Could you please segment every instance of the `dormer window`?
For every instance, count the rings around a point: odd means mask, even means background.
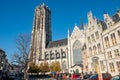
[[[114,23],[112,19],[108,14],[104,14],[104,20],[108,27],[111,27]]]
[[[60,53],[58,51],[56,54],[56,59],[59,59],[60,57]]]
[[[51,53],[50,58],[50,59],[54,59],[54,53]]]
[[[66,58],[66,53],[64,52],[62,52],[62,58]]]
[[[107,22],[107,18],[106,17],[105,22]]]
[[[111,21],[110,23],[109,21],[108,26],[111,27],[112,25]]]
[[[50,59],[49,58],[49,54],[46,54],[45,57],[46,60]]]

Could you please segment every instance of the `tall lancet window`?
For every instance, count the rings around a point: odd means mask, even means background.
[[[81,45],[82,44],[78,41],[75,41],[75,42],[73,46],[73,64],[81,64],[82,60]]]

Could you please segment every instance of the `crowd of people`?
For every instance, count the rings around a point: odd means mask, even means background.
[[[96,76],[96,80],[98,80],[99,79],[98,74],[96,72],[93,73],[91,72],[89,74],[86,72],[86,73],[73,73],[73,74],[70,74],[70,73],[57,73],[52,76],[55,80],[85,80],[85,79],[89,79],[92,80],[93,79],[92,76]],[[103,76],[103,79],[110,80],[112,77],[111,74],[107,72],[106,73],[102,73]],[[107,76],[108,78],[104,77]],[[108,74],[109,74],[109,75]],[[97,76],[96,75],[97,75]]]
[[[55,75],[51,76],[57,80],[76,80],[74,79],[78,80],[82,80],[83,78],[83,74],[81,73],[72,73],[74,74],[66,73],[59,73],[57,74],[53,74]]]

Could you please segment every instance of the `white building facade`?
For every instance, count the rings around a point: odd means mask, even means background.
[[[103,42],[102,39],[102,35],[101,35],[104,28],[105,24],[104,22],[99,20],[94,17],[93,16],[91,10],[88,14],[88,23],[85,28],[86,38],[87,51],[86,52],[88,56],[88,68],[90,73],[90,71],[93,72],[102,73],[107,71],[107,67],[105,67],[106,63],[106,58],[104,52]]]
[[[113,75],[118,75],[120,72],[120,11],[117,12],[117,13],[112,16],[110,16],[106,13],[105,15],[104,13],[104,20],[107,26],[107,28],[103,31],[102,35],[104,44],[105,54],[107,61],[107,65],[106,65],[108,68],[108,72],[109,72]]]
[[[49,65],[55,62],[56,61],[58,61],[59,62],[61,67],[61,71],[62,73],[67,72],[68,72],[68,52],[67,43],[67,39],[60,39],[62,40],[52,41],[50,42],[48,46],[45,50],[45,52],[44,57],[45,61],[49,63]]]
[[[71,72],[69,73],[77,72],[82,73],[80,72],[85,72],[87,71],[88,73],[92,71],[93,72],[103,73],[108,72],[112,74],[113,75],[118,74],[120,71],[120,13],[118,10],[118,13],[110,18],[108,14],[104,14],[104,21],[99,20],[94,17],[93,16],[91,10],[88,14],[88,22],[86,26],[85,24],[84,29],[80,29],[80,27],[84,27],[82,26],[79,26],[79,27],[75,25],[73,31],[70,33],[69,29],[68,31],[68,35],[66,39],[57,40],[52,42],[51,18],[51,14],[50,10],[46,5],[42,4],[35,9],[35,14],[33,24],[32,36],[30,50],[30,58],[33,59],[34,63],[39,65],[42,61],[43,60],[44,60],[50,64],[53,62],[58,61],[60,62],[61,68],[62,69],[61,72]],[[83,70],[86,69],[86,71]]]
[[[69,71],[71,74],[74,70],[74,72],[78,72],[79,70],[80,73],[83,72],[81,68],[82,68],[82,48],[85,42],[85,36],[84,31],[77,26],[75,24],[75,26],[71,35],[70,34],[69,30],[68,33],[68,52],[69,56],[68,54],[69,60]]]

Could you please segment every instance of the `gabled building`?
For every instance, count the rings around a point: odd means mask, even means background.
[[[82,72],[82,66],[83,62],[82,57],[82,49],[84,45],[85,41],[85,37],[84,30],[80,29],[79,27],[75,25],[75,26],[72,33],[71,34],[70,36],[70,31],[68,31],[68,58],[69,62],[68,60],[69,64],[68,62],[69,66],[68,69],[69,67],[69,72],[72,73],[74,72],[72,71],[77,71],[78,69],[78,72]],[[76,70],[76,66],[78,67]],[[76,65],[81,65],[79,66]]]
[[[40,65],[41,62],[45,61],[49,63],[49,65],[54,62],[57,61],[59,62],[62,70],[60,71],[63,72],[71,72],[69,73],[77,72],[81,73],[82,72],[91,72],[104,73],[108,72],[114,75],[118,74],[120,71],[120,11],[119,11],[114,15],[110,17],[106,12],[104,15],[104,21],[102,21],[93,16],[92,12],[90,11],[88,14],[88,22],[87,24],[83,26],[82,24],[78,27],[79,26],[75,25],[73,30],[71,33],[69,29],[68,31],[67,38],[54,41],[52,41],[51,19],[51,12],[49,8],[45,5],[43,4],[36,7],[35,12],[33,24],[32,36],[30,50],[30,58],[35,64]],[[81,26],[84,29],[80,29]]]
[[[89,71],[93,72],[102,73],[107,71],[107,67],[105,66],[106,64],[106,57],[105,57],[103,44],[102,37],[102,32],[103,30],[106,26],[104,22],[99,20],[94,17],[93,16],[91,10],[88,14],[88,24],[87,24],[85,29],[86,37],[86,42],[85,42],[87,46],[87,47],[86,51],[87,49],[88,61],[88,67]]]
[[[58,61],[60,63],[61,67],[61,72],[68,72],[68,64],[67,66],[68,62],[68,48],[67,44],[68,46],[68,42],[67,38],[65,39],[64,39],[53,41],[50,42],[45,50],[45,53],[43,54],[44,56],[44,60],[48,62],[50,64],[55,63],[53,62]]]
[[[113,75],[118,75],[120,72],[120,10],[118,10],[113,16],[109,16],[109,14],[105,13],[104,16],[104,22],[105,22],[107,26],[105,30],[102,32],[103,42],[105,53],[107,64],[106,66],[108,67],[108,72],[109,72]]]
[[[36,6],[35,12],[33,24],[32,37],[31,43],[30,58],[34,60],[33,61],[34,63],[39,65],[42,61],[46,61],[50,64],[56,61],[60,61],[59,62],[61,66],[61,70],[62,68],[61,72],[66,72],[71,71],[72,73],[73,69],[75,71],[73,67],[71,67],[77,64],[82,64],[82,56],[81,49],[84,44],[84,37],[85,39],[84,35],[83,30],[80,30],[79,27],[75,26],[75,27],[72,33],[71,32],[71,36],[69,32],[68,33],[68,38],[54,41],[52,41],[52,37],[51,24],[51,14],[50,9],[45,5],[43,4],[41,5],[37,7]]]

